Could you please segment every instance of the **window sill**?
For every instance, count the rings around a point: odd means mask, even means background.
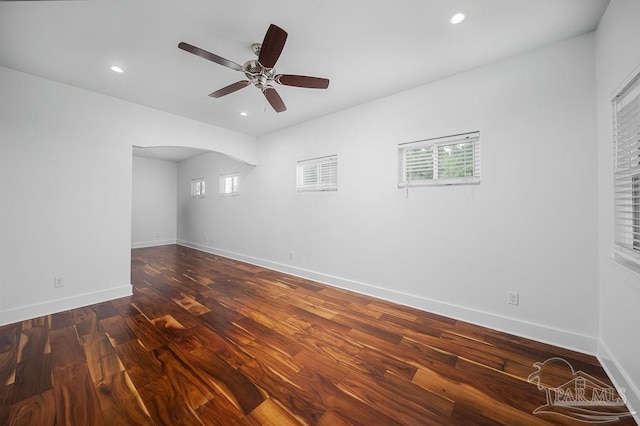
[[[446,186],[469,185],[480,185],[480,177],[467,177],[465,178],[458,178],[437,180],[419,181],[412,181],[408,183],[402,181],[398,183],[398,188],[429,186]]]
[[[301,193],[308,192],[335,192],[339,189],[335,188],[297,188],[297,192]]]
[[[626,256],[614,250],[610,256],[605,258],[609,261],[617,266],[622,268],[629,272],[630,272],[640,277],[640,265],[635,261],[630,259]]]

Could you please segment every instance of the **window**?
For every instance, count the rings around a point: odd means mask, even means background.
[[[239,194],[239,173],[230,173],[232,174],[220,175],[220,195],[226,196],[237,195]]]
[[[614,115],[614,142],[615,156],[614,179],[615,205],[615,244],[617,252],[632,257],[635,261],[640,261],[640,73],[613,99],[612,103]]]
[[[398,145],[399,179],[398,187],[426,185],[476,184],[480,182],[480,145],[479,132],[462,134],[402,144]]]
[[[301,161],[297,162],[297,189],[300,191],[334,191],[338,189],[337,182],[337,156],[331,156]]]
[[[192,179],[191,182],[191,197],[196,198],[204,198],[205,196],[205,179],[203,178],[199,178],[197,179]]]

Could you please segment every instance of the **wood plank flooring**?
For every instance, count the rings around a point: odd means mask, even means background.
[[[132,250],[133,296],[0,327],[0,425],[310,425],[530,425],[577,424],[570,419],[554,414],[532,415],[532,411],[546,403],[546,393],[527,381],[536,363],[560,356],[578,370],[611,385],[596,358],[257,267],[178,246],[165,246]],[[559,368],[549,373],[562,383],[571,380],[571,375]],[[615,424],[636,424],[628,416]]]

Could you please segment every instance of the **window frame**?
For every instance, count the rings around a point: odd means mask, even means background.
[[[622,89],[616,92],[611,101],[613,122],[613,142],[614,156],[613,178],[614,212],[614,253],[634,262],[640,265],[640,67],[632,73],[630,78],[622,85]]]
[[[220,196],[239,196],[239,172],[234,172],[232,173],[224,174],[220,175],[220,189],[219,187]],[[231,191],[227,192],[227,181],[231,179]],[[233,181],[235,180],[235,186]]]
[[[324,191],[338,191],[338,155],[330,155],[311,159],[298,161],[296,167],[296,187],[299,192]],[[311,177],[314,173],[316,177],[313,183],[306,179]]]
[[[480,153],[480,131],[471,132],[404,143],[398,145],[398,188],[403,188],[415,186],[461,185],[476,185],[481,182]],[[471,175],[448,177],[440,177],[446,170],[440,164],[444,156],[443,151],[450,152],[446,147],[470,143],[471,161],[465,161],[459,164],[459,159],[455,157],[456,167],[472,167]],[[428,176],[423,179],[410,178],[409,174],[425,174]],[[416,154],[411,158],[407,157],[412,153]],[[460,155],[467,156],[464,152]],[[464,161],[467,157],[461,157]]]
[[[206,182],[204,177],[201,178],[191,179],[191,198],[205,198],[206,190]]]

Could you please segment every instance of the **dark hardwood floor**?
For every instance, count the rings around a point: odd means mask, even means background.
[[[527,380],[537,362],[560,356],[581,373],[610,386],[610,382],[596,358],[253,266],[176,245],[132,250],[133,296],[0,327],[0,425],[231,425],[235,424],[404,425],[525,425],[582,424],[558,414],[531,414],[546,403],[546,392]],[[556,363],[541,381],[563,384],[575,377]],[[636,424],[629,416],[613,424]]]

